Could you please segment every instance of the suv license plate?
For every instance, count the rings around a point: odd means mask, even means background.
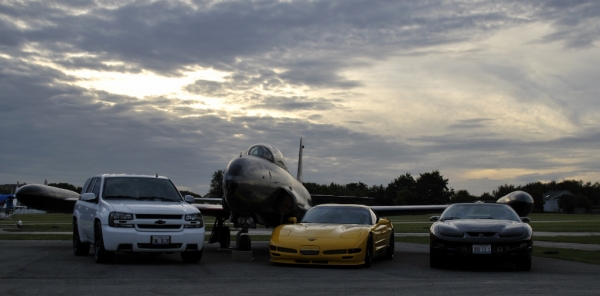
[[[151,244],[170,244],[170,236],[158,235],[159,236],[156,235],[152,236],[151,237]]]
[[[473,245],[473,254],[491,254],[491,245]]]

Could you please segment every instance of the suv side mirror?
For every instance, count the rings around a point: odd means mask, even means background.
[[[195,202],[195,198],[193,196],[189,195],[185,195],[184,200],[185,202],[189,203],[193,203]]]
[[[85,193],[81,195],[81,200],[86,201],[92,201],[96,199],[96,195],[93,193]]]
[[[531,221],[529,217],[520,217],[521,221],[525,223],[530,223],[530,221]]]
[[[379,219],[377,223],[377,225],[382,225],[389,224],[389,220],[385,219],[387,218],[381,218],[383,219]]]
[[[434,222],[438,221],[440,217],[438,216],[431,216],[429,220],[433,222]]]

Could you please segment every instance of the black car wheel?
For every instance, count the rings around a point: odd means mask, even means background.
[[[78,256],[85,256],[89,254],[90,247],[90,243],[81,243],[80,239],[77,220],[73,220],[73,250],[75,255]]]
[[[516,266],[518,270],[525,271],[530,271],[531,269],[531,260],[532,259],[528,258],[517,262]]]
[[[230,244],[230,230],[228,226],[223,226],[219,231],[219,238],[220,248],[225,249],[229,248]]]
[[[202,257],[203,251],[204,250],[199,250],[201,251],[195,251],[181,252],[181,256],[182,260],[186,263],[196,263],[200,261]]]
[[[390,238],[390,239],[386,253],[385,259],[392,260],[394,257],[395,247],[394,232],[392,231]]]
[[[369,235],[365,252],[364,267],[371,267],[373,260],[373,241],[372,236],[370,233]]]
[[[444,261],[443,259],[438,257],[433,254],[433,248],[430,247],[430,267],[433,268],[437,269],[438,268],[442,268],[444,265]]]
[[[94,230],[94,242],[95,252],[94,256],[96,263],[110,263],[114,256],[114,252],[110,252],[105,250],[103,239],[102,230],[100,222],[96,222]]]

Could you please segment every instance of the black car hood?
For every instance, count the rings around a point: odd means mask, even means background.
[[[459,231],[464,232],[501,232],[507,228],[523,227],[523,222],[505,220],[485,219],[461,219],[459,220],[449,220],[441,221],[440,224],[449,226]]]

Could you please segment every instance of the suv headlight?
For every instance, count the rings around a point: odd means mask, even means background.
[[[108,223],[109,221],[109,226],[114,227],[123,227],[130,228],[135,226],[132,224],[127,224],[127,220],[133,220],[133,214],[129,213],[115,212],[111,212],[109,215]]]
[[[190,224],[185,224],[184,228],[202,228],[204,225],[204,223],[202,215],[199,213],[197,214],[191,214],[185,215],[185,221],[188,221],[189,223]]]

